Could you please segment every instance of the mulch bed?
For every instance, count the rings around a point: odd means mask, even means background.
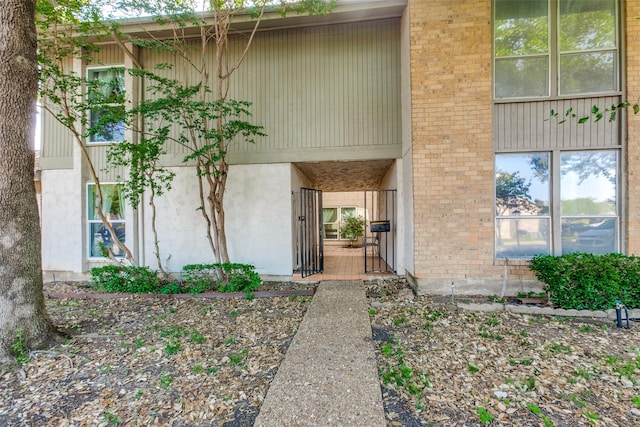
[[[35,426],[155,425],[194,426],[252,426],[270,384],[312,299],[313,285],[295,284],[267,284],[267,290],[275,296],[247,299],[245,294],[229,299],[186,297],[98,297],[82,283],[60,283],[46,286],[48,311],[55,324],[69,335],[69,341],[47,351],[32,352],[30,362],[15,371],[0,373],[0,425]],[[374,341],[388,426],[492,425],[619,426],[640,425],[640,324],[633,322],[631,329],[617,329],[613,323],[590,319],[573,319],[519,315],[507,312],[491,313],[465,312],[443,298],[413,297],[402,280],[371,283],[367,285]],[[64,294],[83,293],[84,299],[64,298]]]

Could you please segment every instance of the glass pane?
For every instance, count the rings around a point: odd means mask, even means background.
[[[125,122],[119,119],[124,111],[124,109],[120,107],[112,107],[108,109],[103,109],[99,111],[93,109],[90,113],[90,129],[89,142],[119,142],[125,140]]]
[[[574,252],[582,252],[599,254],[604,253],[609,253],[618,251],[618,219],[609,217],[583,217],[581,218],[563,218],[562,223],[562,250],[563,254]]]
[[[549,215],[550,192],[549,187],[549,163],[550,157],[549,153],[525,153],[521,154],[502,154],[496,155],[496,170],[495,175],[496,183],[496,216],[514,216]]]
[[[324,238],[327,239],[338,239],[338,224],[330,223],[332,224],[324,224],[323,228],[324,230]]]
[[[337,208],[323,208],[323,223],[333,223],[337,221]]]
[[[89,257],[101,257],[105,256],[104,249],[110,248],[116,257],[124,257],[124,254],[117,245],[114,245],[113,235],[106,229],[102,223],[96,222],[90,223],[89,230],[89,240],[90,238],[89,253]],[[121,242],[125,242],[125,223],[112,223],[112,227],[113,227],[117,237]]]
[[[354,207],[343,207],[342,209],[341,207],[341,212],[342,220],[343,220],[349,217],[355,217],[356,215],[356,208]]]
[[[560,55],[560,95],[590,93],[609,92],[617,90],[616,67],[617,60],[615,52],[591,52],[587,53]]]
[[[561,52],[593,49],[612,48],[616,46],[616,9],[615,0],[562,0],[560,4],[560,18],[559,39]]]
[[[536,218],[516,217],[514,218],[504,218],[496,219],[495,242],[496,240],[496,258],[507,258],[511,259],[524,258],[530,258],[537,254],[550,254],[550,218]]]
[[[120,103],[123,101],[124,87],[124,69],[113,68],[111,69],[89,70],[88,73],[89,96],[96,102],[111,103]]]
[[[495,26],[494,30],[495,52],[496,57],[514,56],[538,54],[548,54],[548,0],[495,0]]]
[[[103,212],[108,220],[123,220],[125,213],[125,203],[124,196],[121,185],[113,184],[102,184],[101,187],[103,200],[102,205]],[[100,220],[97,210],[97,193],[95,185],[88,185],[88,220]]]
[[[548,96],[549,92],[548,73],[548,57],[543,57],[517,58],[496,59],[495,64],[495,98],[533,97]]]
[[[560,184],[561,206],[561,212],[563,216],[598,215],[617,215],[617,151],[584,151],[582,152],[566,152],[561,154],[561,179]]]

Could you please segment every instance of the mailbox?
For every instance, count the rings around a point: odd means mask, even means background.
[[[370,230],[372,233],[379,232],[389,232],[390,230],[390,221],[388,220],[379,220],[375,221],[371,221],[370,224]]]

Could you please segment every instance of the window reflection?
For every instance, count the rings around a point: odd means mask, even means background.
[[[536,254],[543,253],[550,253],[551,247],[550,219],[549,214],[550,199],[549,180],[550,153],[526,153],[522,154],[501,154],[496,156],[495,196],[496,224],[496,258],[529,258]]]
[[[566,152],[561,154],[561,178],[560,182],[562,222],[562,253],[576,252],[603,253],[617,252],[619,248],[618,236],[617,179],[618,162],[617,151],[603,151]]]
[[[496,156],[496,216],[520,215],[549,215],[549,153],[540,154],[504,154]]]

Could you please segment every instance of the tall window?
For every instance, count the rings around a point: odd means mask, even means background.
[[[494,86],[496,99],[560,96],[614,92],[619,91],[618,72],[618,20],[616,0],[495,0],[494,14]]]
[[[549,153],[532,153],[530,154],[508,154],[496,156],[496,185],[495,189],[496,205],[496,257],[501,258],[529,258],[538,253],[550,254],[551,246],[551,221],[550,214]]]
[[[592,150],[571,152],[500,154],[496,155],[495,218],[496,258],[527,259],[536,254],[563,254],[571,252],[606,253],[619,251],[618,161],[618,152],[614,150]],[[559,176],[554,176],[553,170],[559,171]],[[560,210],[554,210],[552,206],[559,206]]]
[[[101,68],[99,69],[89,69],[87,85],[88,101],[90,107],[89,120],[90,125],[88,143],[100,143],[119,142],[123,140],[125,135],[124,114],[124,68]]]
[[[115,232],[117,236],[113,236],[103,224],[98,214],[97,188],[95,184],[89,184],[87,193],[88,199],[88,212],[87,216],[88,222],[88,251],[89,257],[105,257],[107,249],[111,249],[114,255],[118,257],[123,257],[124,255],[114,243],[114,239],[125,242],[126,233],[125,214],[125,200],[121,185],[117,184],[101,184],[102,199],[102,209],[104,213]]]
[[[565,152],[560,154],[560,189],[562,232],[562,254],[575,251],[597,253],[618,252],[618,234],[617,169],[618,160],[616,151],[582,151],[580,152]]]

